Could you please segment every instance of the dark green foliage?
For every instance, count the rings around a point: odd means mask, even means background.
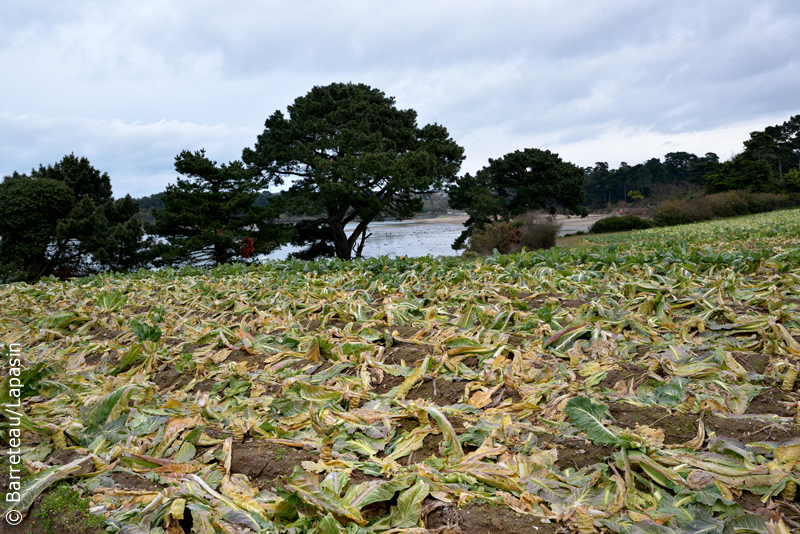
[[[73,192],[76,202],[87,198],[94,202],[104,202],[112,198],[112,190],[110,180],[107,173],[102,173],[91,165],[88,159],[84,157],[78,158],[73,154],[65,156],[59,163],[45,167],[40,165],[39,169],[31,171],[31,178],[38,179],[51,179],[64,182]]]
[[[0,260],[9,272],[5,277],[13,279],[35,279],[39,273],[52,272],[51,257],[47,252],[48,246],[53,242],[58,222],[69,214],[74,203],[72,191],[64,182],[50,179],[35,180],[15,173],[13,177],[7,177],[0,186]],[[9,276],[12,272],[16,276]]]
[[[772,187],[773,177],[771,169],[767,163],[754,159],[750,153],[744,152],[721,165],[718,171],[710,175],[705,186],[707,192],[712,193],[734,190],[742,190],[747,189],[758,192],[769,191]]]
[[[702,186],[705,182],[708,175],[716,172],[719,166],[719,157],[711,152],[701,156],[685,152],[672,152],[665,155],[663,163],[659,158],[652,158],[643,163],[631,166],[623,161],[617,169],[610,169],[607,163],[599,162],[585,170],[585,182],[586,204],[596,208],[600,208],[615,204],[620,201],[630,202],[638,200],[630,196],[631,191],[641,192],[645,198],[650,198],[665,188],[688,188]]]
[[[639,217],[635,215],[625,215],[623,216],[613,216],[601,219],[594,223],[590,229],[590,233],[598,234],[603,233],[627,231],[633,230],[650,228],[654,226],[653,222]]]
[[[161,193],[157,193],[152,195],[146,196],[136,199],[139,206],[139,218],[144,222],[153,223],[155,219],[150,211],[154,210],[163,210],[164,206],[163,202],[161,200]]]
[[[436,124],[417,127],[415,110],[397,110],[394,99],[366,85],[337,83],[322,87],[315,87],[305,96],[297,98],[289,108],[288,118],[278,111],[268,118],[254,148],[243,150],[243,160],[251,168],[261,173],[269,182],[279,185],[290,178],[294,180],[289,190],[282,194],[289,212],[295,215],[321,216],[313,222],[298,225],[294,243],[307,247],[298,257],[334,256],[346,260],[361,256],[369,222],[385,216],[406,219],[421,211],[423,204],[421,195],[440,189],[454,179],[463,159],[463,149],[450,138],[445,128]],[[345,224],[357,221],[357,227],[347,236]]]
[[[794,190],[792,183],[794,176],[791,171],[800,169],[800,115],[795,115],[781,125],[767,127],[764,131],[758,131],[750,133],[750,139],[744,142],[744,150],[722,165],[716,172],[709,176],[705,189],[711,193],[745,189],[756,192],[782,193]]]
[[[526,212],[546,208],[554,213],[560,206],[573,213],[585,215],[589,212],[581,205],[584,199],[583,183],[585,175],[580,167],[564,161],[557,155],[546,150],[527,149],[507,154],[503,158],[489,160],[489,164],[474,175],[467,174],[449,189],[451,208],[465,210],[470,216],[466,224],[467,228],[453,245],[454,249],[461,248],[464,242],[474,230],[494,221],[506,220]]]
[[[748,193],[743,196],[747,202],[750,213],[760,213],[777,210],[784,209],[794,204],[789,196],[773,193]]]
[[[213,265],[237,261],[247,261],[259,254],[268,253],[286,242],[290,236],[285,226],[268,222],[280,215],[281,205],[276,201],[260,206],[254,206],[262,182],[252,170],[246,168],[238,161],[219,166],[205,156],[204,149],[194,153],[184,151],[176,157],[175,169],[187,178],[178,178],[176,185],[170,185],[159,197],[165,208],[152,211],[156,223],[146,226],[149,233],[166,241],[154,245],[152,251],[154,265]],[[252,239],[252,250],[247,250],[248,238]]]
[[[150,325],[146,323],[142,323],[135,319],[131,320],[131,328],[135,336],[136,336],[140,343],[146,341],[151,341],[158,344],[162,334],[161,329],[156,325]]]
[[[136,204],[129,196],[115,201],[111,195],[111,187],[108,175],[93,168],[87,159],[70,155],[55,164],[32,171],[30,177],[16,173],[5,178],[0,187],[0,253],[4,280],[33,280],[53,274],[63,277],[80,276],[108,269],[119,270],[134,269],[143,263],[142,251],[146,244],[143,240],[143,229],[135,215],[138,210]]]
[[[530,250],[546,249],[554,247],[561,225],[551,217],[538,217],[532,213],[527,213],[509,222],[499,221],[487,224],[476,230],[469,238],[466,252],[482,255],[492,254],[495,249],[502,254],[518,252],[523,249]]]

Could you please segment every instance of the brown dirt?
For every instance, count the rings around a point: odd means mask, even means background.
[[[665,430],[665,444],[680,444],[696,437],[698,428],[699,414],[682,414],[658,407],[640,407],[621,402],[609,405],[609,411],[615,420],[613,424],[621,428],[634,428],[645,425]],[[731,437],[746,443],[766,440],[773,441],[783,441],[800,436],[800,432],[795,425],[782,425],[755,418],[724,417],[706,413],[704,420],[706,434],[713,432],[719,437]]]
[[[596,445],[587,440],[574,437],[563,437],[544,434],[538,436],[538,447],[543,450],[557,448],[558,458],[555,464],[560,469],[571,468],[578,469],[598,463],[604,463],[613,458],[617,448],[609,445]]]
[[[195,384],[191,391],[200,392],[210,392],[217,381],[212,379],[208,379],[199,382]]]
[[[116,484],[125,490],[136,490],[159,491],[161,488],[145,478],[123,471],[111,472],[108,476],[113,479]]]
[[[52,466],[67,464],[79,458],[85,457],[89,453],[81,453],[73,449],[63,449],[52,452],[46,459],[45,463]],[[93,463],[87,461],[80,470],[75,472],[72,476],[80,476],[85,475],[94,471]]]
[[[732,354],[736,361],[744,367],[747,371],[761,374],[765,371],[770,359],[769,355],[749,352],[733,352]]]
[[[781,403],[781,401],[792,401],[791,397],[787,397],[779,388],[769,388],[763,390],[752,400],[745,413],[748,414],[774,414],[783,417],[793,417],[795,414],[794,410]]]
[[[417,462],[421,462],[430,457],[441,457],[439,447],[443,440],[443,436],[440,434],[429,434],[424,438],[422,447],[405,457],[405,465],[412,465]]]
[[[263,359],[263,355],[251,354],[241,349],[237,349],[231,353],[225,361],[225,363],[231,362],[236,363],[244,361],[248,362],[248,371],[258,370]]]
[[[123,334],[123,332],[105,328],[94,325],[88,330],[87,335],[91,337],[93,341],[98,342],[114,339],[119,336]]]
[[[400,342],[388,349],[384,359],[384,363],[396,365],[400,365],[401,361],[405,361],[406,365],[411,365],[422,360],[427,356],[432,354],[432,347],[425,345],[418,345]]]
[[[461,508],[450,505],[436,507],[423,519],[427,529],[433,531],[439,528],[450,526],[450,528],[459,527],[462,533],[477,534],[555,534],[560,531],[559,525],[551,523],[542,523],[540,519],[527,515],[518,513],[508,508],[494,506],[487,504],[469,504]],[[428,499],[423,503],[430,506],[432,499]]]
[[[187,384],[191,381],[192,377],[184,373],[179,373],[173,367],[159,372],[152,377],[153,382],[159,387],[159,391],[174,386],[175,389],[179,389]]]
[[[258,484],[274,489],[276,478],[291,474],[295,466],[299,466],[302,461],[317,461],[317,455],[307,451],[270,442],[254,441],[249,441],[242,444],[234,443],[232,448],[231,469],[232,473],[240,473],[246,475],[254,484]]]
[[[800,432],[794,424],[782,425],[758,419],[727,419],[720,417],[705,417],[706,432],[713,431],[719,437],[729,437],[738,439],[744,443],[763,441],[783,441],[800,437]]]
[[[665,444],[681,444],[696,437],[698,428],[698,415],[684,415],[677,413],[672,413],[664,408],[656,407],[639,407],[623,402],[609,404],[609,411],[614,419],[613,425],[622,428],[634,429],[638,426],[648,426],[663,429],[665,433]]]
[[[442,378],[437,378],[430,380],[425,380],[409,392],[405,399],[412,400],[420,399],[431,400],[442,407],[460,402],[464,394],[465,382],[450,381]]]
[[[612,389],[616,383],[622,380],[628,382],[631,378],[640,376],[644,372],[644,368],[631,364],[622,362],[619,364],[622,370],[613,370],[607,371],[607,376],[600,384],[601,387]]]
[[[102,359],[104,353],[100,352],[94,352],[84,357],[84,360],[87,366],[93,366],[99,363]]]
[[[374,393],[378,395],[382,395],[388,392],[388,391],[402,383],[405,377],[400,376],[396,377],[388,374],[384,374],[383,381],[375,386]]]

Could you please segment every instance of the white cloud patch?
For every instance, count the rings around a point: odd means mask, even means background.
[[[71,117],[47,117],[39,115],[15,115],[0,112],[0,175],[8,175],[14,171],[26,173],[42,164],[47,165],[55,163],[70,153],[87,157],[94,167],[109,174],[115,198],[130,194],[135,197],[161,191],[178,176],[173,167],[175,156],[183,150],[195,151],[205,148],[208,157],[221,163],[241,158],[241,147],[256,137],[257,132],[246,128],[223,125],[203,125],[173,121],[162,121],[147,124]]]

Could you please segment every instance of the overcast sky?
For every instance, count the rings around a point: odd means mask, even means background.
[[[240,158],[243,147],[253,146],[266,118],[316,86],[340,82],[365,83],[395,97],[398,108],[417,110],[419,125],[435,122],[444,125],[467,153],[462,172],[475,172],[492,159],[522,148],[546,148],[579,165],[590,166],[597,161],[637,163],[675,151],[716,152],[723,161],[740,150],[749,132],[782,122],[800,112],[800,1],[735,0],[502,1],[238,1],[234,2],[147,0],[123,1],[4,0],[0,18],[0,176],[55,162],[73,151],[110,175],[115,196],[153,194],[175,180],[174,157],[182,150],[206,149],[208,156],[222,163]]]

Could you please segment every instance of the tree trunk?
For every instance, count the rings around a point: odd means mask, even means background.
[[[364,220],[362,219],[357,226],[353,233],[348,240],[348,245],[351,251],[353,250],[357,243],[359,243],[356,249],[356,253],[355,258],[360,258],[363,251],[364,242],[368,236],[366,234],[367,226],[371,221]],[[359,236],[361,236],[360,243],[359,242]]]
[[[347,261],[351,259],[352,250],[347,236],[344,230],[344,226],[341,221],[329,221],[332,230],[334,241],[334,245],[337,258]]]

